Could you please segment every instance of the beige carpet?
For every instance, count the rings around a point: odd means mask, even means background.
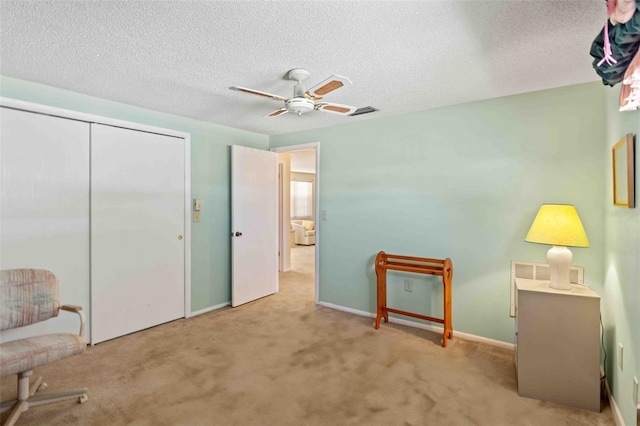
[[[372,319],[317,306],[313,302],[313,274],[308,268],[313,265],[313,247],[296,247],[292,252],[294,270],[281,275],[280,293],[234,309],[229,308],[166,324],[91,347],[81,356],[39,369],[49,383],[49,391],[84,386],[89,387],[89,400],[82,405],[69,401],[34,408],[23,414],[19,424],[75,425],[510,425],[614,425],[609,407],[605,404],[600,414],[517,396],[513,352],[487,345],[456,339],[445,349],[439,345],[440,336],[423,330],[388,324],[375,331]],[[3,399],[13,394],[14,377],[1,380]]]

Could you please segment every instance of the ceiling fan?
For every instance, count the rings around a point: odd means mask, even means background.
[[[305,69],[298,68],[290,70],[287,74],[287,79],[297,82],[294,87],[293,97],[288,98],[260,91],[232,85],[229,89],[265,97],[272,100],[284,102],[284,107],[274,111],[266,116],[273,117],[279,116],[288,112],[296,114],[300,116],[311,111],[315,110],[343,115],[349,115],[353,113],[358,109],[357,107],[323,101],[323,96],[347,84],[351,84],[351,81],[346,77],[338,75],[333,75],[305,92],[302,82],[308,80],[310,73]]]

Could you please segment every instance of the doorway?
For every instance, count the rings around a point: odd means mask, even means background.
[[[280,170],[279,177],[279,218],[278,222],[279,248],[279,267],[280,281],[284,286],[288,282],[296,286],[304,286],[315,303],[319,300],[319,257],[320,242],[319,233],[320,229],[319,178],[319,143],[294,145],[270,149],[278,154],[278,158]]]

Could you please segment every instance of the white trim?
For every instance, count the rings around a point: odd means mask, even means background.
[[[107,125],[169,136],[184,139],[185,147],[185,209],[184,250],[185,271],[184,275],[185,299],[184,314],[185,318],[192,316],[191,309],[191,160],[190,133],[152,126],[70,110],[4,97],[0,97],[0,106],[30,112],[91,123]]]
[[[319,147],[320,143],[318,142],[312,142],[308,143],[298,144],[270,148],[270,151],[279,153],[303,150],[312,149]],[[319,171],[316,167],[316,173]],[[317,160],[316,163],[317,166]]]
[[[614,421],[616,425],[617,426],[626,426],[624,419],[620,410],[612,394],[611,394],[607,383],[606,387],[609,399],[610,406]]]
[[[184,182],[185,187],[184,230],[184,278],[185,282],[184,289],[184,315],[187,319],[192,316],[191,308],[191,229],[192,225],[191,218],[192,199],[191,188],[191,146],[190,133],[184,134],[184,165],[185,169]]]
[[[190,317],[192,317],[204,314],[213,311],[232,305],[230,301],[227,302],[202,309],[197,311],[191,312]]]
[[[315,205],[315,227],[316,231],[315,242],[315,303],[320,304],[319,296],[320,294],[320,274],[319,270],[320,262],[320,245],[321,233],[320,231],[322,219],[321,220],[320,201],[320,142],[312,142],[307,143],[270,148],[270,151],[279,153],[311,149],[315,149],[315,159],[316,163],[315,176],[315,190],[316,194]]]
[[[108,125],[116,127],[120,127],[152,133],[158,133],[164,135],[185,138],[191,135],[188,133],[165,128],[156,127],[128,121],[116,119],[64,109],[4,97],[0,97],[0,106],[31,112],[32,112],[64,118],[93,123]]]
[[[278,223],[277,227],[278,231],[278,271],[286,272],[290,270],[290,249],[291,245],[290,236],[285,235],[289,230],[284,228],[284,217],[283,219],[284,211],[283,207],[284,199],[284,164],[278,157]],[[288,256],[285,256],[285,247],[287,250]],[[287,257],[286,261],[285,263],[285,257]]]
[[[315,179],[315,193],[316,191],[315,210],[316,215],[315,220],[316,236],[315,245],[316,243],[315,252],[315,304],[319,303],[320,289],[320,274],[319,270],[320,262],[320,255],[321,223],[322,222],[320,206],[320,188],[321,190],[320,181],[321,183],[320,174],[320,142],[316,142],[311,145],[315,145],[316,174]]]
[[[613,418],[616,426],[626,426],[624,419],[620,410],[611,392],[608,382],[605,377],[605,391],[608,398]],[[604,375],[604,371],[601,365],[601,375]]]
[[[377,316],[369,312],[347,307],[326,302],[321,301],[317,303],[322,306],[341,311],[367,317],[374,317]]]
[[[467,340],[474,341],[514,351],[514,344],[487,338],[454,330],[454,336]],[[419,323],[390,316],[389,319],[390,322],[412,327],[418,328],[442,334],[444,328],[427,324]],[[377,316],[376,314],[343,306],[320,301],[319,305],[338,310],[358,315],[374,318]]]

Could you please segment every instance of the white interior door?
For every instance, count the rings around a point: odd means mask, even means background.
[[[232,168],[232,306],[237,306],[274,293],[278,291],[278,244],[277,231],[278,209],[278,196],[277,155],[271,152],[238,146],[231,146]]]
[[[103,125],[93,124],[91,132],[91,205],[92,211],[91,234],[91,258],[92,344],[176,319],[185,316],[185,264],[184,234],[185,176],[184,139]]]
[[[60,299],[62,303],[80,305],[89,313],[89,124],[87,123],[1,107],[0,112],[0,159],[1,165],[0,194],[0,269],[24,268],[47,269],[53,272],[60,282]],[[14,330],[8,330],[0,333],[0,341],[6,341],[46,333],[77,332],[80,326],[77,315],[61,313],[57,319]]]

